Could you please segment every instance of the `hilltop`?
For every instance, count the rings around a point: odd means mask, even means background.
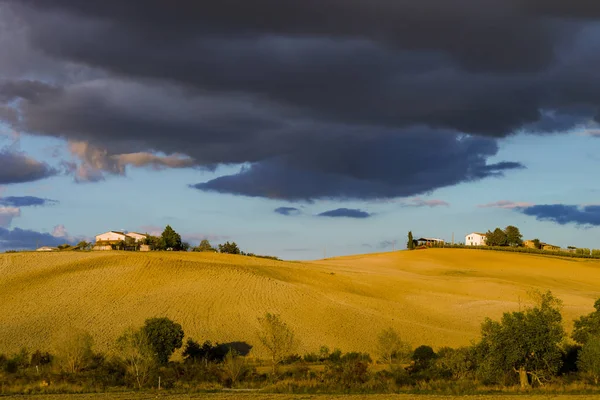
[[[527,292],[531,289],[550,290],[564,301],[565,326],[570,329],[573,318],[590,312],[595,299],[600,297],[600,261],[566,259],[533,255],[451,249],[429,249],[344,257],[308,262],[287,262],[213,253],[129,252],[80,252],[0,254],[0,353],[14,351],[23,346],[50,350],[65,329],[82,328],[95,335],[98,350],[107,350],[118,335],[129,325],[140,326],[147,317],[166,316],[182,324],[187,336],[200,340],[227,341],[240,340],[256,344],[256,318],[267,311],[278,313],[294,328],[302,343],[300,352],[315,351],[322,345],[350,350],[374,352],[377,332],[393,325],[411,345],[429,344],[435,347],[446,345],[463,345],[478,337],[480,324],[486,316],[497,318],[505,311],[516,310],[528,303]]]

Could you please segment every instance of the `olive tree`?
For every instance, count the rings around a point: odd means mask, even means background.
[[[529,379],[541,385],[547,380],[556,375],[562,365],[560,344],[565,335],[560,311],[561,301],[553,296],[550,292],[538,295],[537,305],[520,312],[505,313],[499,321],[494,321],[488,318],[482,324],[481,329],[482,339],[478,346],[479,363],[483,373],[489,377],[507,376],[510,372],[518,374],[520,385],[524,388],[530,386]]]
[[[275,374],[277,366],[284,358],[292,353],[297,348],[297,341],[293,331],[281,318],[278,314],[272,314],[267,312],[263,317],[258,318],[260,328],[258,336],[260,342],[268,352],[271,358],[273,375]]]
[[[142,329],[147,337],[149,342],[149,344],[155,355],[159,364],[164,365],[168,363],[170,357],[176,349],[182,348],[183,342],[184,332],[180,324],[174,322],[167,318],[155,318],[147,319]]]
[[[116,348],[118,352],[118,357],[125,365],[128,374],[135,382],[140,390],[146,383],[149,377],[150,372],[156,363],[156,359],[145,330],[141,329],[136,330],[132,328],[128,328],[117,340],[116,344]]]
[[[377,338],[377,353],[381,361],[387,364],[391,367],[393,366],[394,362],[402,362],[408,360],[412,352],[412,350],[409,344],[401,340],[400,335],[391,327],[380,332]]]
[[[585,344],[591,336],[600,336],[600,299],[597,299],[594,305],[595,311],[585,316],[582,316],[578,319],[574,321],[574,329],[572,335],[573,340],[581,344]]]
[[[90,362],[93,356],[93,352],[92,348],[94,343],[93,337],[87,332],[77,329],[66,332],[56,347],[57,360],[60,367],[64,372],[77,373],[84,369]]]
[[[586,376],[590,377],[597,386],[600,381],[600,336],[590,336],[580,351],[578,356],[577,365],[578,369]]]

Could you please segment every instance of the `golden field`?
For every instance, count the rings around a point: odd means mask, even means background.
[[[85,329],[95,337],[97,350],[106,351],[127,326],[139,326],[149,317],[166,316],[182,324],[186,335],[200,341],[245,341],[256,345],[257,318],[267,312],[279,313],[294,329],[301,342],[299,353],[318,350],[321,345],[352,351],[374,352],[377,332],[392,325],[412,345],[428,344],[434,347],[464,345],[478,337],[480,324],[486,316],[497,318],[505,311],[517,310],[529,303],[527,294],[531,289],[550,290],[564,301],[565,326],[570,329],[574,318],[592,311],[594,300],[600,296],[600,261],[565,259],[535,255],[456,249],[431,249],[344,257],[309,262],[287,262],[221,254],[156,252],[148,253],[104,252],[21,253],[0,255],[0,352],[13,352],[24,346],[33,349],[51,350],[67,329]],[[261,348],[256,348],[256,355],[261,356]]]

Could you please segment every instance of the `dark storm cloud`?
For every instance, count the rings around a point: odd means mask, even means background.
[[[384,135],[361,138],[347,139],[345,143],[331,143],[331,149],[324,146],[296,156],[281,157],[253,164],[244,168],[237,174],[220,177],[207,182],[194,185],[196,189],[251,196],[295,200],[308,200],[320,198],[369,199],[401,197],[430,192],[437,188],[500,175],[509,170],[523,168],[521,164],[513,162],[487,164],[486,158],[497,153],[498,147],[493,139],[461,136],[447,132],[431,132],[427,130],[416,129],[398,136]]]
[[[280,214],[280,215],[289,216],[297,215],[301,214],[301,210],[297,208],[293,207],[279,207],[274,210],[274,212]]]
[[[56,237],[51,235],[51,234],[17,228],[11,230],[0,227],[0,251],[11,250],[34,249],[43,246],[48,246],[55,247],[66,242],[73,243],[63,237]]]
[[[0,197],[0,205],[5,206],[21,207],[34,206],[38,206],[53,205],[58,203],[58,201],[32,196],[8,196],[6,197]]]
[[[567,130],[590,121],[600,110],[600,10],[595,1],[498,0],[420,1],[357,0],[289,1],[276,0],[201,2],[181,0],[176,7],[161,1],[0,0],[11,8],[0,16],[14,14],[10,24],[0,24],[0,67],[12,73],[0,86],[0,117],[20,131],[60,137],[92,151],[74,152],[79,161],[69,164],[78,181],[99,181],[107,174],[124,175],[124,165],[146,165],[125,160],[149,160],[164,168],[249,163],[241,173],[196,185],[198,189],[284,199],[343,198],[372,198],[416,195],[458,183],[502,175],[506,171],[522,167],[515,161],[486,162],[498,152],[495,139],[522,130],[544,133]],[[44,65],[44,76],[32,65]],[[24,71],[21,80],[14,78],[19,69]],[[16,24],[19,29],[1,30]]]
[[[561,225],[565,225],[571,223],[580,226],[600,226],[600,205],[579,206],[573,205],[553,204],[555,205],[536,205],[517,209],[522,213],[529,216],[534,216],[537,220],[554,222]]]
[[[0,184],[10,184],[28,182],[34,181],[49,177],[57,174],[56,170],[45,163],[36,160],[27,156],[23,153],[0,149]]]
[[[319,214],[316,216],[323,217],[346,218],[350,218],[363,219],[371,217],[371,214],[368,213],[359,209],[339,208],[338,209],[330,210]]]

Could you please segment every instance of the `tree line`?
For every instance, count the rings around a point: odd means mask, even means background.
[[[600,299],[595,302],[594,311],[575,320],[572,334],[568,337],[563,327],[561,301],[550,293],[535,292],[533,305],[518,311],[504,313],[499,320],[485,319],[481,325],[481,337],[470,346],[433,348],[425,344],[413,349],[394,328],[389,328],[377,333],[375,353],[346,352],[322,346],[316,353],[296,354],[300,342],[293,329],[277,314],[266,313],[257,320],[258,332],[252,337],[268,357],[267,362],[249,358],[253,345],[242,341],[226,343],[199,342],[189,337],[184,345],[185,334],[181,325],[167,318],[150,318],[141,326],[128,328],[118,337],[109,353],[95,353],[93,337],[86,332],[73,330],[53,352],[37,351],[31,353],[24,349],[13,355],[0,355],[0,382],[5,393],[19,393],[24,389],[47,393],[58,391],[101,391],[119,386],[139,389],[150,388],[185,388],[191,386],[260,388],[273,391],[310,392],[342,391],[346,392],[451,391],[486,391],[490,387],[542,388],[554,385],[565,385],[570,382],[582,382],[591,386],[600,384]],[[173,353],[181,348],[181,361],[173,361]],[[321,368],[313,368],[314,364],[325,365]]]

